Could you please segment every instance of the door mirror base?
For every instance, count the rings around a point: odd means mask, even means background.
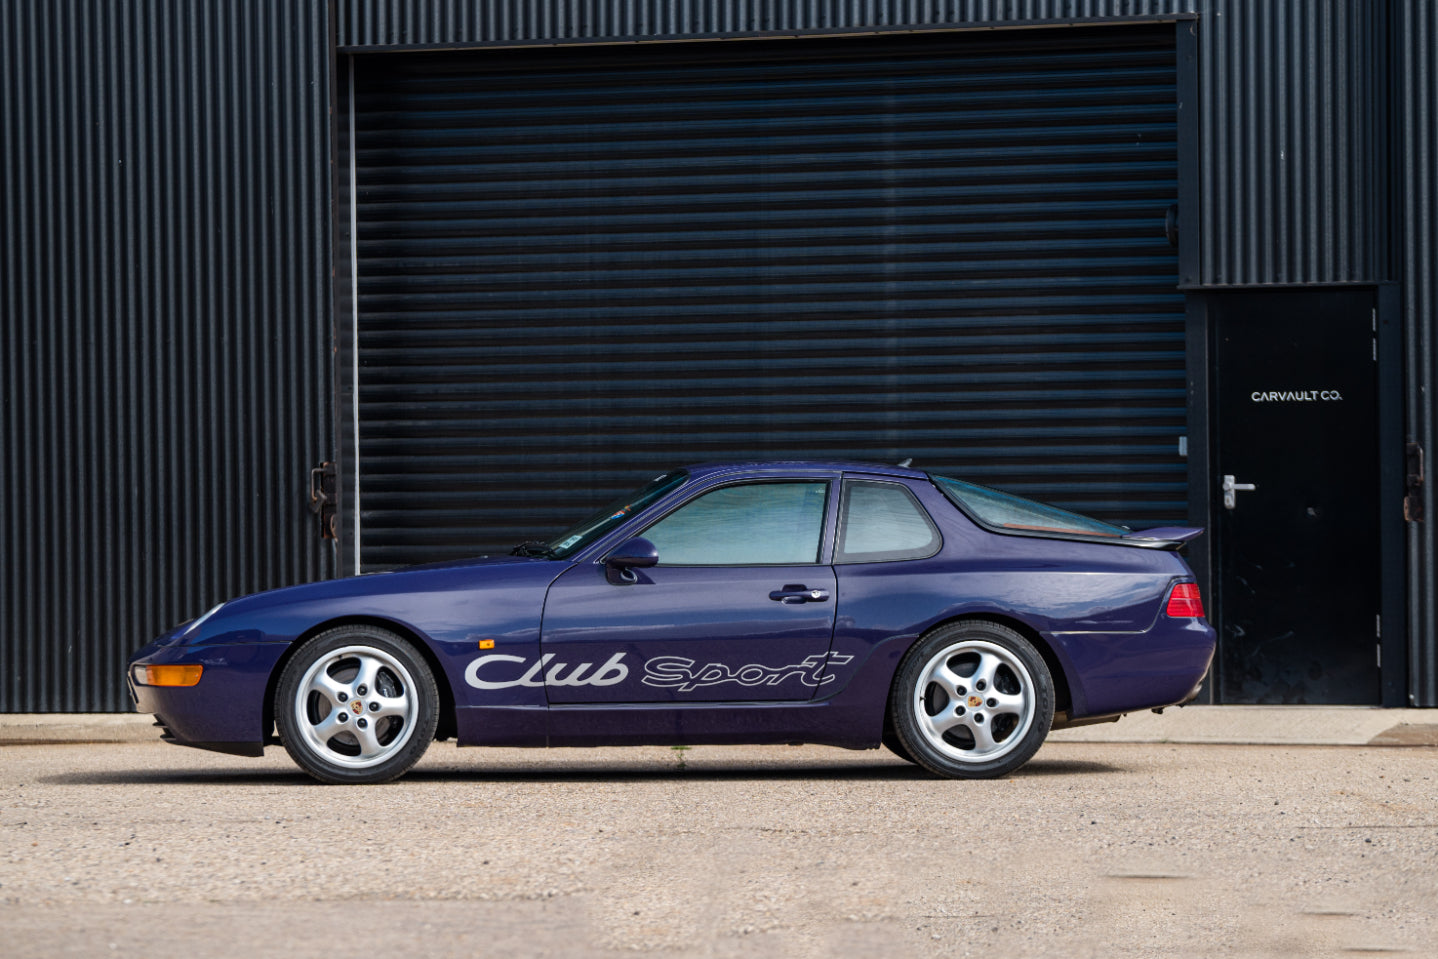
[[[616,585],[637,583],[639,579],[635,569],[654,567],[659,560],[657,549],[652,542],[641,537],[635,537],[623,543],[604,560],[608,581]]]

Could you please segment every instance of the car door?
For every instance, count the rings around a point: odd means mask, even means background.
[[[547,593],[541,639],[541,666],[533,678],[542,679],[550,704],[645,702],[808,700],[821,682],[834,626],[835,576],[827,561],[830,482],[823,478],[798,478],[773,481],[730,483],[701,491],[639,533],[657,547],[658,564],[621,579],[600,563],[578,564],[561,575]]]

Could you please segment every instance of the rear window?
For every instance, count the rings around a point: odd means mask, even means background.
[[[950,478],[931,474],[930,478],[941,491],[967,514],[981,524],[997,530],[1021,533],[1072,535],[1091,537],[1118,538],[1128,533],[1125,529],[1065,510],[992,489]]]

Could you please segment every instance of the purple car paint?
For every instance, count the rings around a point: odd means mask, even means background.
[[[1059,519],[998,525],[965,504],[963,488],[912,469],[846,462],[703,465],[675,473],[589,530],[521,555],[433,565],[280,589],[232,600],[200,620],[160,636],[133,656],[126,676],[138,711],[155,714],[171,742],[256,756],[291,722],[321,758],[335,749],[333,776],[296,755],[303,766],[325,781],[381,781],[404,772],[424,748],[404,741],[421,717],[462,745],[710,744],[807,742],[863,749],[886,745],[944,775],[996,775],[1014,768],[1011,753],[1030,755],[1048,729],[1184,702],[1195,694],[1213,659],[1214,632],[1201,617],[1168,615],[1170,591],[1194,576],[1175,550],[1199,531],[1182,528],[1130,533],[1037,505]],[[193,686],[148,685],[136,667],[199,663],[203,675]],[[744,554],[746,534],[723,526],[758,516],[752,550],[773,550],[778,563],[723,562]],[[356,675],[384,676],[386,699],[359,695]],[[361,637],[339,651],[314,652],[317,637],[347,637]],[[393,638],[374,647],[374,673],[364,674],[368,634]],[[432,674],[437,702],[423,703],[425,673]],[[372,714],[376,739],[358,730]],[[915,659],[937,641],[927,665]]]

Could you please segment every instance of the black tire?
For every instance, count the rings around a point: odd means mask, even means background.
[[[917,764],[917,762],[900,740],[892,725],[891,717],[886,715],[881,738],[882,745],[900,758],[910,763]]]
[[[1055,700],[1052,679],[1044,660],[1028,640],[1008,627],[985,621],[968,621],[939,627],[916,643],[908,652],[896,672],[889,703],[889,721],[900,744],[917,764],[945,778],[996,778],[1012,772],[1031,758],[1044,741],[1052,724]]]
[[[293,760],[313,777],[328,784],[373,784],[391,781],[406,773],[421,758],[434,737],[438,722],[440,698],[434,677],[424,658],[407,642],[390,631],[369,625],[335,627],[307,641],[287,664],[278,683],[274,707],[281,740]]]

